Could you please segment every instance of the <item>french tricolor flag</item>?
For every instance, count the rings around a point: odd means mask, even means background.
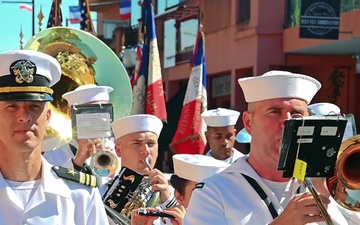
[[[152,0],[144,0],[142,8],[142,16],[143,26],[142,30],[145,31],[144,36],[144,44],[142,50],[142,56],[140,64],[139,75],[133,90],[133,101],[132,114],[139,114],[144,113],[156,116],[162,121],[167,122],[167,116],[163,86],[160,59],[157,41],[153,9],[152,6]]]
[[[70,23],[73,24],[77,24],[81,22],[82,21],[81,14],[81,6],[69,6],[70,18]]]
[[[184,100],[181,114],[175,134],[169,147],[177,154],[203,154],[206,143],[204,132],[206,126],[201,117],[201,113],[207,110],[206,72],[206,62],[204,41],[204,37],[203,33],[199,31],[197,37],[196,43],[194,47],[193,54],[191,61],[192,70],[188,82],[187,89]]]
[[[120,19],[123,20],[129,20],[131,17],[131,0],[124,0],[126,1],[121,1],[119,4]]]
[[[26,4],[19,4],[19,8],[22,9],[26,10],[27,11],[32,12],[33,8],[32,5]]]

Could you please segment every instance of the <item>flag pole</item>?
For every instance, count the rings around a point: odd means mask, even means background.
[[[35,34],[35,0],[32,0],[32,36],[36,35]]]
[[[88,19],[86,26],[87,31],[93,34],[94,35],[96,35],[95,32],[92,20],[90,8],[89,1],[87,0],[85,0],[87,9]]]
[[[2,1],[2,3],[6,3],[19,4],[23,3],[24,4],[31,4],[32,6],[32,36],[36,35],[35,34],[35,14],[34,10],[35,6],[35,0],[31,0],[33,1]]]

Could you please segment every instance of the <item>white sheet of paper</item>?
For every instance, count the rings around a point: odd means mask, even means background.
[[[96,138],[101,138],[110,137],[111,135],[111,123],[110,114],[108,113],[91,113],[87,114],[86,113],[82,114],[77,114],[76,116],[77,136],[79,139]]]

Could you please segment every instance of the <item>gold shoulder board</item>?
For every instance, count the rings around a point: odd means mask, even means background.
[[[76,182],[82,184],[93,187],[96,187],[97,185],[97,180],[95,176],[91,175],[71,169],[59,166],[53,166],[52,169],[59,177]]]

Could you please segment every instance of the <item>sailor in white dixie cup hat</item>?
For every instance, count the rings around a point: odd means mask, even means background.
[[[89,174],[92,174],[91,168],[89,167],[93,148],[92,144],[86,139],[76,140],[72,139],[50,151],[45,151],[43,155],[50,163],[58,165],[63,165],[64,167],[73,168],[79,171],[82,171]],[[62,96],[68,103],[70,107],[78,105],[89,104],[104,104],[109,103],[109,94],[114,88],[107,86],[100,86],[93,84],[86,84],[76,88],[75,90],[63,94]],[[118,167],[114,174],[112,174],[108,177],[97,176],[98,184],[101,194],[107,189],[107,184],[111,179],[120,170],[121,158],[117,156],[118,163]],[[115,144],[113,138],[105,139],[105,149],[112,151],[115,156]],[[70,111],[68,113],[70,116]]]
[[[170,182],[174,189],[174,194],[179,205],[172,208],[166,209],[163,211],[166,213],[174,216],[176,221],[175,223],[171,222],[175,222],[167,218],[162,218],[161,220],[164,224],[182,224],[183,217],[185,216],[189,201],[191,197],[192,191],[194,188],[203,185],[202,180],[215,174],[219,173],[225,169],[230,166],[230,164],[213,158],[208,156],[197,154],[176,154],[172,156],[173,162],[174,172],[170,179]],[[149,224],[149,221],[153,218],[148,218],[146,219],[142,216],[137,215],[133,212],[131,220],[132,224]]]
[[[182,221],[189,203],[193,189],[197,187],[201,187],[204,183],[201,183],[204,179],[212,176],[215,174],[219,173],[225,169],[230,166],[230,164],[213,158],[208,156],[196,154],[176,154],[172,157],[173,159],[174,173],[169,181],[174,188],[174,193],[179,205],[175,208],[165,210],[165,212],[174,216],[175,216],[177,221]],[[181,215],[179,212],[179,210],[183,212]]]
[[[207,156],[198,154],[176,154],[172,156],[173,160],[174,171],[174,175],[187,180],[193,181],[197,183],[208,177],[209,177],[220,172],[230,165],[220,160],[217,160],[212,157]]]
[[[184,225],[192,225],[225,224],[230,225],[277,224],[322,224],[323,218],[313,196],[309,193],[296,194],[300,184],[294,179],[283,178],[283,172],[278,170],[279,151],[284,120],[291,118],[292,114],[308,115],[307,107],[321,86],[320,82],[310,76],[283,71],[270,71],[262,75],[243,78],[238,80],[249,108],[242,113],[243,125],[252,137],[250,154],[240,158],[225,170],[202,181],[204,185],[193,190],[188,209],[184,219]],[[335,224],[347,224],[345,220],[339,213],[331,210],[330,214]],[[331,202],[323,195],[322,199],[327,203]],[[333,209],[329,203],[326,207]],[[301,213],[297,209],[302,208]]]
[[[85,177],[85,174],[69,169],[49,164],[42,156],[42,141],[44,137],[52,115],[48,102],[53,100],[53,91],[51,87],[60,80],[61,68],[56,59],[44,53],[28,50],[17,50],[0,54],[0,125],[1,129],[0,136],[0,220],[2,224],[36,224],[40,225],[57,224],[72,224],[85,225],[107,224],[107,218],[100,195],[95,185],[96,179],[92,176]]]
[[[236,124],[240,114],[240,112],[223,108],[218,108],[203,112],[201,115],[202,119],[204,120],[207,127],[207,131],[205,133],[206,139],[210,146],[210,150],[205,155],[213,157],[216,159],[224,161],[229,163],[233,163],[237,159],[244,155],[233,147],[235,142],[235,136],[236,132],[235,125]]]
[[[165,175],[159,170],[154,168],[158,155],[158,140],[163,126],[163,122],[160,119],[153,115],[147,114],[137,114],[135,115],[127,116],[114,121],[111,125],[116,140],[116,144],[115,148],[118,156],[122,158],[122,166],[126,167],[142,175],[146,175],[144,179],[150,179],[150,183],[152,184],[153,191],[160,191],[160,197],[159,206],[163,209],[175,206],[177,203],[172,190]],[[145,160],[148,160],[149,166],[146,164]]]

